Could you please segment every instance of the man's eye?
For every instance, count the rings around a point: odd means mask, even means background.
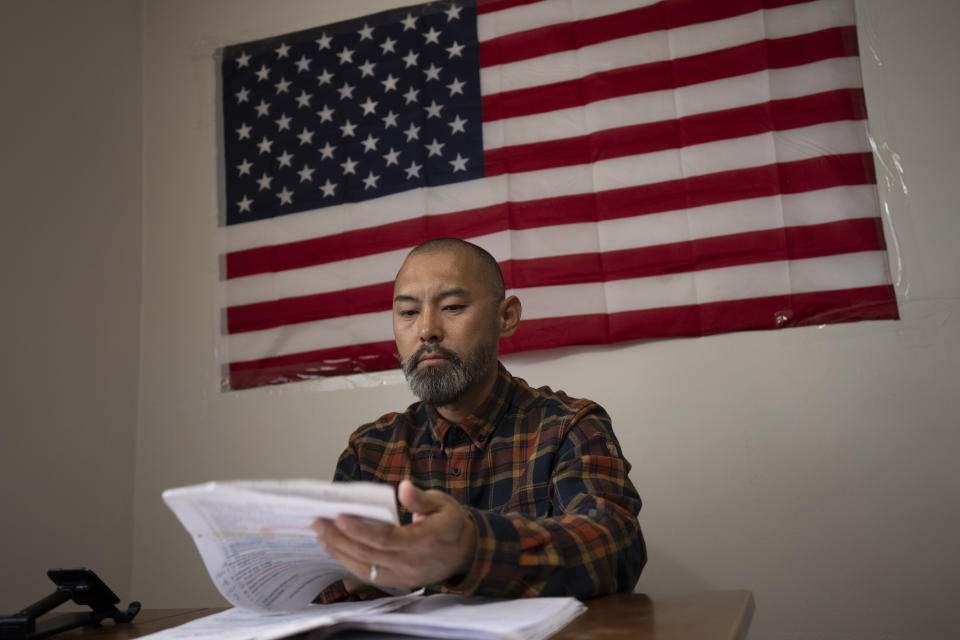
[[[453,305],[447,305],[443,307],[444,310],[453,311],[459,311],[465,308],[467,306],[463,304],[455,304]]]
[[[417,311],[413,310],[399,310],[398,315],[405,318],[409,318],[414,317],[417,313]]]

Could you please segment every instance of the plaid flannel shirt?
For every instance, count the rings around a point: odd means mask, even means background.
[[[545,388],[534,389],[501,366],[493,392],[477,411],[458,426],[443,419],[434,407],[418,401],[402,413],[391,413],[355,431],[339,460],[334,480],[362,480],[397,484],[407,478],[420,488],[445,491],[466,506],[478,533],[477,551],[471,569],[442,583],[427,586],[436,591],[504,597],[568,595],[584,598],[633,590],[646,560],[645,546],[637,518],[642,503],[628,476],[630,466],[623,456],[605,411],[594,403]],[[347,595],[339,582],[320,594],[325,603]],[[401,523],[410,523],[412,515],[400,506]]]

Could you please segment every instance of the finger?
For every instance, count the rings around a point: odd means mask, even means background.
[[[418,515],[424,515],[432,513],[439,510],[443,505],[447,497],[444,493],[437,491],[424,491],[418,488],[410,480],[402,480],[398,488],[398,501],[413,514],[416,520],[419,520]]]

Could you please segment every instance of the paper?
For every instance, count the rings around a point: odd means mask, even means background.
[[[258,481],[216,482],[164,491],[163,498],[192,536],[210,575],[221,594],[234,606],[262,613],[292,612],[306,608],[327,585],[352,575],[318,545],[311,525],[318,517],[333,518],[342,513],[398,524],[394,491],[389,485],[369,483],[333,483],[304,480],[287,481]]]

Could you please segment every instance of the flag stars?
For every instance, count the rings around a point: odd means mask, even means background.
[[[433,143],[425,146],[428,151],[428,157],[438,156],[442,156],[442,149],[445,143],[439,143],[434,137]]]
[[[260,142],[257,145],[260,154],[269,153],[272,147],[273,141],[269,139],[264,136]]]
[[[373,27],[370,27],[366,24],[364,24],[363,28],[357,32],[360,34],[360,41],[371,39],[372,41]]]
[[[321,37],[316,40],[319,50],[327,50],[331,49],[332,38],[326,34],[321,34]]]
[[[301,170],[297,172],[300,177],[300,182],[312,182],[312,174],[316,170],[305,164]]]
[[[388,53],[395,53],[395,46],[398,42],[388,36],[380,46],[384,55]]]
[[[439,74],[442,69],[438,67],[432,63],[428,69],[423,70],[425,74],[427,81],[434,80],[439,81]]]
[[[280,118],[275,121],[278,127],[278,131],[290,130],[290,124],[292,120],[290,117],[283,113]]]
[[[405,19],[400,22],[404,25],[404,32],[411,29],[415,29],[416,22],[416,18],[409,13],[408,13]]]
[[[238,136],[238,140],[250,139],[250,135],[252,128],[245,123],[242,123],[241,127],[236,130]]]
[[[425,39],[425,43],[430,43],[439,44],[439,37],[441,33],[431,26],[430,30],[427,32],[422,34]]]
[[[314,132],[309,130],[304,126],[302,133],[296,135],[300,141],[300,145],[311,144]]]
[[[241,52],[241,54],[236,60],[238,68],[248,68],[251,56],[245,52]]]
[[[334,75],[325,69],[323,69],[321,74],[317,76],[318,84],[319,86],[323,86],[330,83],[333,79]]]
[[[463,157],[458,153],[455,159],[450,161],[453,169],[453,173],[460,171],[466,171],[466,166],[468,159]]]
[[[454,78],[454,82],[445,86],[450,90],[450,96],[456,95],[454,94],[464,95],[463,89],[466,83],[458,80],[457,78]]]
[[[419,54],[416,53],[411,50],[407,55],[402,58],[405,63],[405,68],[415,67],[417,64]]]
[[[335,193],[335,189],[337,185],[331,182],[329,178],[327,178],[324,184],[319,186],[323,193],[323,197],[333,197]]]
[[[306,58],[306,55],[301,55],[300,59],[295,62],[298,72],[305,72],[309,71],[310,65],[313,59]]]
[[[259,186],[259,191],[267,190],[270,189],[271,183],[273,178],[265,173],[263,173],[260,179],[256,181]]]
[[[400,79],[395,77],[391,74],[388,74],[387,79],[380,81],[384,86],[384,92],[387,93],[390,91],[397,89],[397,83]]]
[[[309,107],[312,94],[308,94],[304,89],[298,97],[297,96],[296,100],[298,104],[298,108],[302,108]]]
[[[236,166],[239,172],[239,175],[251,175],[250,170],[253,165],[245,158],[242,163]]]
[[[280,168],[285,167],[293,168],[291,162],[294,156],[285,150],[284,150],[282,154],[277,157],[278,165]]]
[[[372,98],[368,97],[365,102],[360,104],[360,106],[363,110],[363,115],[370,115],[375,113],[376,106],[378,105],[378,102],[372,100]]]
[[[257,117],[266,117],[268,114],[270,106],[270,103],[266,103],[262,98],[260,104],[255,107],[257,113]]]
[[[421,127],[414,125],[412,122],[404,132],[407,137],[407,142],[411,142],[413,140],[418,140]]]
[[[240,213],[249,212],[251,211],[251,205],[253,204],[253,200],[249,199],[245,194],[243,198],[237,202],[238,210]]]
[[[323,147],[319,149],[321,155],[321,159],[333,159],[333,154],[336,148],[330,144],[328,139]]]
[[[401,152],[395,151],[393,147],[391,147],[388,153],[383,156],[386,162],[386,166],[388,167],[395,164],[399,165],[398,158]]]
[[[434,99],[430,105],[424,108],[427,113],[427,119],[434,118],[434,117],[439,118],[443,105],[438,105]]]
[[[356,176],[356,170],[357,162],[348,157],[345,162],[344,162],[339,165],[342,167],[344,175],[351,174]]]
[[[466,45],[461,45],[455,41],[451,47],[445,48],[449,55],[447,56],[451,59],[455,57],[462,57],[462,52]]]
[[[270,69],[264,64],[262,64],[259,70],[256,71],[255,74],[257,77],[258,81],[265,81],[269,77]]]
[[[384,124],[384,128],[387,129],[398,125],[397,121],[398,115],[391,110],[386,116],[382,118]]]
[[[280,199],[280,205],[287,204],[292,204],[292,198],[293,192],[284,187],[280,192],[275,195]]]
[[[289,53],[290,47],[284,43],[280,43],[282,44],[275,50],[277,54],[278,59],[281,58],[285,58],[289,57]]]
[[[333,118],[332,117],[335,111],[326,105],[324,105],[323,109],[315,113],[320,117],[321,122],[332,122]]]
[[[376,151],[376,145],[380,138],[376,138],[370,133],[361,143],[364,147],[364,152],[369,152]]]
[[[460,18],[460,13],[463,7],[461,7],[455,4],[452,4],[451,7],[444,12],[447,16],[448,22]]]
[[[340,100],[353,99],[353,91],[356,88],[348,83],[344,83],[344,84],[338,91],[340,94]]]
[[[249,90],[244,87],[242,87],[240,91],[235,94],[238,104],[243,103],[249,103]]]
[[[418,99],[419,90],[411,87],[405,95],[404,93],[404,97],[406,101],[406,104],[416,103]]]
[[[275,84],[276,92],[278,95],[282,93],[288,93],[291,82],[282,77],[279,82]]]
[[[374,77],[374,63],[372,63],[368,60],[365,60],[364,64],[359,66],[358,68],[361,72],[361,78],[366,77]]]
[[[364,186],[364,190],[376,188],[378,180],[380,176],[376,175],[371,171],[366,178],[363,179]]]
[[[341,65],[349,63],[352,63],[352,58],[354,51],[349,49],[345,46],[342,51],[336,54],[340,59]]]
[[[459,115],[457,115],[454,120],[448,123],[451,128],[451,135],[458,133],[465,133],[465,125],[467,122],[467,120],[461,119]]]
[[[358,125],[352,124],[350,120],[346,120],[344,125],[340,126],[342,137],[355,137],[355,130]]]
[[[411,162],[411,165],[405,170],[407,179],[412,179],[420,177],[420,171],[423,167],[419,164],[415,162]]]

